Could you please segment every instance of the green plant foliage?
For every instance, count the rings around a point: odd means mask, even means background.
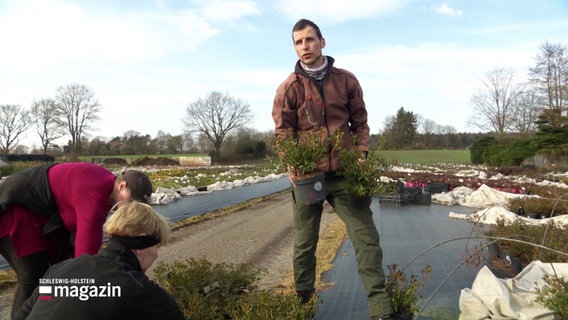
[[[484,158],[485,158],[484,154],[490,145],[491,145],[495,142],[495,138],[493,137],[484,137],[475,141],[470,148],[471,162],[473,164],[483,164],[484,162]]]
[[[517,212],[518,209],[521,208],[527,213],[531,213],[540,215],[544,215],[548,217],[553,213],[555,217],[556,216],[561,215],[568,214],[568,200],[560,200],[555,198],[531,197],[524,197],[520,198],[512,198],[508,200],[507,209],[512,212]]]
[[[563,155],[568,154],[568,128],[567,117],[562,115],[562,109],[545,109],[538,117],[535,123],[538,129],[532,142],[531,142],[534,149],[538,150],[539,153],[549,155]]]
[[[388,163],[385,159],[380,157],[378,153],[370,152],[366,158],[363,152],[354,146],[350,148],[341,150],[339,152],[343,167],[339,174],[345,177],[345,187],[347,191],[357,196],[371,196],[386,190],[386,185],[379,180],[392,165],[392,163]]]
[[[285,137],[276,137],[270,142],[275,151],[277,156],[276,158],[269,157],[269,161],[280,171],[292,171],[295,176],[300,176],[314,172],[327,155],[336,151],[340,144],[342,138],[343,132],[338,130],[328,137],[324,129],[321,128],[308,135],[296,133],[293,129],[289,129]]]
[[[508,162],[512,165],[520,165],[523,161],[525,159],[529,157],[535,155],[536,151],[531,145],[531,139],[525,138],[520,138],[512,141],[509,145]]]
[[[471,155],[471,162],[474,164],[483,164],[499,166],[511,166],[520,165],[524,159],[534,155],[537,149],[531,144],[531,138],[515,137],[509,137],[497,139],[494,137],[483,137],[473,143],[470,149]]]
[[[537,301],[541,302],[546,307],[555,313],[555,319],[562,320],[568,320],[568,282],[565,278],[561,278],[556,275],[551,275],[547,274],[543,277],[546,284],[543,288],[537,288]]]
[[[441,150],[390,150],[380,149],[380,156],[390,161],[396,161],[397,163],[416,164],[433,164],[437,165],[458,164],[470,164],[470,152],[468,149],[452,150],[445,149]]]
[[[285,294],[272,291],[260,290],[245,295],[241,295],[239,299],[231,300],[226,309],[227,316],[231,319],[245,320],[256,319],[260,320],[269,319],[278,319],[283,320],[294,319],[299,320],[308,319],[312,320],[316,301],[315,299],[310,300],[307,304],[303,305],[295,294]]]
[[[395,181],[391,181],[384,183],[381,187],[381,189],[380,194],[387,195],[397,195],[402,194],[401,190],[404,188],[404,184],[397,180],[393,180]]]
[[[487,236],[502,238],[496,242],[501,249],[513,256],[517,256],[526,265],[532,261],[539,260],[543,262],[568,262],[568,257],[564,255],[537,247],[531,244],[536,244],[540,245],[563,252],[568,252],[568,234],[563,228],[560,222],[555,223],[551,221],[548,225],[532,225],[519,220],[509,223],[502,219],[497,219],[496,224],[488,226],[490,227],[482,233]],[[508,240],[506,239],[516,239],[524,241],[529,243],[524,243]]]
[[[19,172],[32,167],[43,164],[46,162],[30,161],[18,161],[16,162],[11,162],[7,165],[3,166],[0,166],[0,177],[3,177],[8,176],[14,173]]]
[[[302,305],[293,293],[281,293],[269,291],[259,290],[257,284],[265,273],[264,269],[245,264],[213,264],[204,258],[196,259],[192,258],[184,261],[178,261],[168,264],[160,263],[155,270],[155,279],[178,303],[186,318],[198,320],[223,319],[311,319],[315,303]]]
[[[388,265],[388,272],[385,287],[391,298],[393,310],[396,314],[414,314],[418,312],[420,303],[423,298],[423,294],[422,290],[432,270],[430,265],[425,266],[422,270],[420,279],[414,272],[407,276],[406,272],[398,268],[397,264]]]
[[[263,177],[274,173],[274,169],[264,165],[256,166],[234,166],[229,168],[225,167],[212,167],[202,168],[180,167],[170,168],[147,172],[154,188],[160,187],[172,189],[190,186],[206,186],[221,181],[230,181],[241,180],[251,176],[256,176]]]

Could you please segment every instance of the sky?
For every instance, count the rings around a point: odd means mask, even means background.
[[[526,80],[529,68],[533,67],[541,46],[546,42],[568,46],[568,0],[562,0],[311,0],[96,0],[0,0],[0,104],[14,104],[29,108],[34,100],[55,97],[58,88],[73,83],[85,85],[93,91],[101,106],[100,118],[87,133],[90,138],[101,137],[109,139],[132,130],[155,137],[159,131],[175,135],[182,134],[185,129],[182,119],[189,104],[215,91],[225,92],[249,105],[254,116],[248,127],[264,133],[274,127],[271,112],[275,90],[293,69],[296,59],[290,31],[297,20],[307,18],[318,24],[327,43],[322,53],[336,58],[335,66],[352,71],[362,85],[372,134],[379,133],[388,117],[394,116],[400,107],[442,126],[451,126],[459,132],[479,132],[468,123],[473,107],[470,101],[485,74],[497,68],[510,68],[519,84]],[[40,146],[38,134],[31,127],[21,142],[29,146]]]

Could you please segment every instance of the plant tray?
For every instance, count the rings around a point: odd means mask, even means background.
[[[427,193],[423,194],[422,193],[415,195],[413,201],[415,205],[431,205],[431,194]]]
[[[379,204],[385,206],[403,206],[412,204],[412,199],[406,194],[379,194],[378,199],[379,197]]]
[[[425,190],[428,193],[432,194],[437,193],[448,192],[449,190],[449,184],[447,183],[437,182],[433,182],[426,185]]]

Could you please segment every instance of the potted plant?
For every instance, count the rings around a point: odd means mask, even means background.
[[[397,207],[412,204],[412,200],[409,193],[405,192],[405,188],[403,183],[398,180],[390,180],[392,181],[385,182],[379,194],[379,204],[383,206],[393,206]]]
[[[327,154],[334,152],[339,147],[342,137],[342,131],[337,131],[328,136],[324,128],[319,128],[309,134],[303,134],[290,129],[284,137],[275,137],[271,144],[275,151],[277,158],[268,158],[276,167],[277,170],[288,171],[291,175],[293,188],[295,189],[296,201],[308,204],[314,203],[325,199],[326,193],[324,181],[326,173],[317,171],[319,164],[326,159]]]
[[[560,277],[556,274],[545,274],[543,279],[545,283],[544,287],[535,289],[537,290],[537,301],[542,303],[547,308],[553,311],[556,319],[561,320],[568,320],[568,281],[566,278]]]
[[[414,314],[419,311],[419,305],[423,297],[422,289],[427,281],[432,270],[430,265],[425,266],[422,270],[422,277],[420,278],[414,274],[407,275],[406,272],[398,268],[397,264],[388,265],[388,272],[385,285],[386,289],[390,296],[395,318],[400,319],[413,319]]]
[[[381,181],[381,177],[390,165],[385,159],[380,157],[374,151],[365,156],[364,152],[357,149],[355,145],[350,148],[338,151],[342,162],[342,170],[338,173],[345,178],[344,183],[345,188],[350,194],[352,205],[362,207],[370,206],[372,196],[380,192],[384,191],[387,185]]]

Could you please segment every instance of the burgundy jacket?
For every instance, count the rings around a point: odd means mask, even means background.
[[[79,162],[75,163],[65,163],[52,165],[47,172],[48,186],[41,187],[48,188],[56,205],[56,209],[66,230],[75,235],[75,247],[74,256],[77,257],[83,254],[96,254],[101,246],[103,234],[103,225],[106,220],[109,209],[109,198],[114,186],[116,177],[113,173],[101,166],[87,163]],[[21,257],[38,252],[47,251],[53,255],[56,249],[52,238],[45,235],[45,227],[48,221],[43,212],[37,212],[38,208],[32,209],[24,204],[8,206],[3,214],[0,214],[0,238],[10,236],[17,256]],[[29,203],[31,199],[27,199]]]
[[[324,128],[327,136],[338,130],[343,131],[343,140],[340,148],[348,148],[352,146],[353,137],[357,136],[357,148],[362,151],[368,151],[369,139],[369,128],[367,122],[367,113],[360,84],[354,75],[347,71],[333,66],[334,59],[328,56],[329,68],[323,80],[323,89],[321,93],[315,82],[305,73],[298,60],[295,67],[295,72],[291,73],[285,81],[278,87],[273,105],[272,114],[275,124],[275,137],[282,137],[286,135],[289,128],[293,128],[300,135],[307,135],[312,134],[320,128]],[[318,170],[326,172],[334,172],[342,169],[337,151],[333,154],[328,154],[328,160],[319,165]]]

